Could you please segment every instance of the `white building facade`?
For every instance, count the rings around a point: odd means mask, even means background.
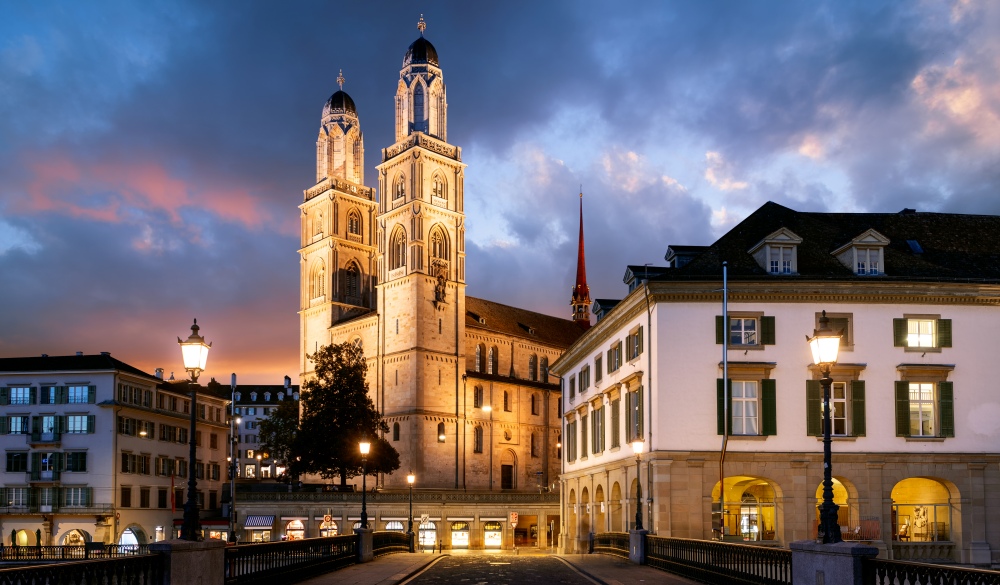
[[[613,306],[551,369],[564,378],[563,549],[580,551],[591,532],[622,531],[634,526],[638,468],[644,528],[666,537],[717,538],[721,504],[725,539],[779,545],[816,536],[823,470],[820,374],[805,343],[825,309],[833,328],[844,331],[839,359],[832,372],[834,498],[845,539],[872,541],[887,557],[933,559],[983,565],[1000,563],[1000,454],[1000,403],[990,375],[994,350],[987,337],[1000,300],[1000,275],[990,232],[1000,227],[1000,218],[905,212],[897,214],[803,214],[769,202],[711,246],[670,249],[670,267],[653,269],[645,281],[643,267],[630,267],[625,279],[632,291],[620,302],[597,301],[600,306]],[[727,325],[722,312],[722,262],[729,273]],[[639,466],[629,443],[638,437],[644,444]],[[728,413],[729,428],[722,465],[724,411]],[[723,392],[724,365],[730,381],[728,394]]]

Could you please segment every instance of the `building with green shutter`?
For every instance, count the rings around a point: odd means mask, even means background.
[[[153,376],[108,355],[77,355],[1,358],[0,363],[0,442],[4,466],[0,470],[0,531],[4,545],[81,545],[88,543],[142,544],[174,537],[176,523],[180,521],[186,494],[190,397],[187,383],[164,381],[160,370]],[[228,444],[227,401],[213,394],[199,393],[197,434],[199,459],[196,463],[199,501],[207,538],[212,530],[227,532],[228,520],[219,518]]]
[[[718,538],[779,546],[816,537],[822,477],[822,391],[806,340],[825,310],[832,328],[843,332],[838,362],[832,370],[833,491],[845,540],[871,541],[889,559],[930,559],[980,565],[1000,564],[1000,402],[991,371],[997,350],[990,340],[991,323],[1000,323],[1000,217],[902,211],[898,213],[805,213],[768,202],[710,246],[669,246],[664,267],[628,266],[624,280],[629,292],[623,299],[599,299],[594,307],[598,322],[551,367],[564,381],[562,504],[563,551],[584,551],[590,533],[628,531],[635,523],[637,486],[641,482],[643,527],[660,535],[702,539]],[[728,276],[728,312],[723,316],[723,262]],[[639,466],[629,443],[638,438],[643,442]]]

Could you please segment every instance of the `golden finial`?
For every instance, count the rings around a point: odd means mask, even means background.
[[[418,23],[417,27],[420,32],[421,36],[423,36],[424,30],[425,32],[427,26],[422,14],[421,13]]]
[[[342,73],[342,69],[341,69],[337,78],[337,81],[340,88],[342,90],[345,79]]]

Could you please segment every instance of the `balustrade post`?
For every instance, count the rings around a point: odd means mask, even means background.
[[[203,541],[168,540],[150,544],[148,549],[153,553],[158,553],[163,557],[162,585],[183,583],[187,585],[225,585],[225,544],[222,540],[207,539]]]
[[[648,531],[644,529],[634,530],[629,531],[629,558],[633,563],[640,564],[646,564],[646,548]]]
[[[792,583],[824,583],[824,585],[863,585],[862,559],[876,557],[879,551],[876,547],[850,542],[842,542],[830,544],[823,544],[810,540],[789,543],[792,553]]]

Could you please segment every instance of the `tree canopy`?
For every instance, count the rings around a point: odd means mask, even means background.
[[[349,478],[362,474],[362,463],[359,444],[363,439],[372,443],[366,467],[368,473],[391,473],[400,467],[399,453],[380,435],[388,431],[388,426],[379,413],[369,395],[366,377],[367,366],[361,348],[352,343],[325,345],[309,357],[315,364],[314,374],[302,386],[302,414],[292,448],[299,471],[318,474],[324,478],[340,477],[342,486]]]
[[[258,427],[258,440],[261,446],[261,450],[267,453],[275,460],[285,463],[289,477],[295,477],[301,472],[299,456],[296,443],[299,430],[299,417],[300,413],[299,402],[288,397],[287,399],[280,401],[267,417],[260,420]]]

